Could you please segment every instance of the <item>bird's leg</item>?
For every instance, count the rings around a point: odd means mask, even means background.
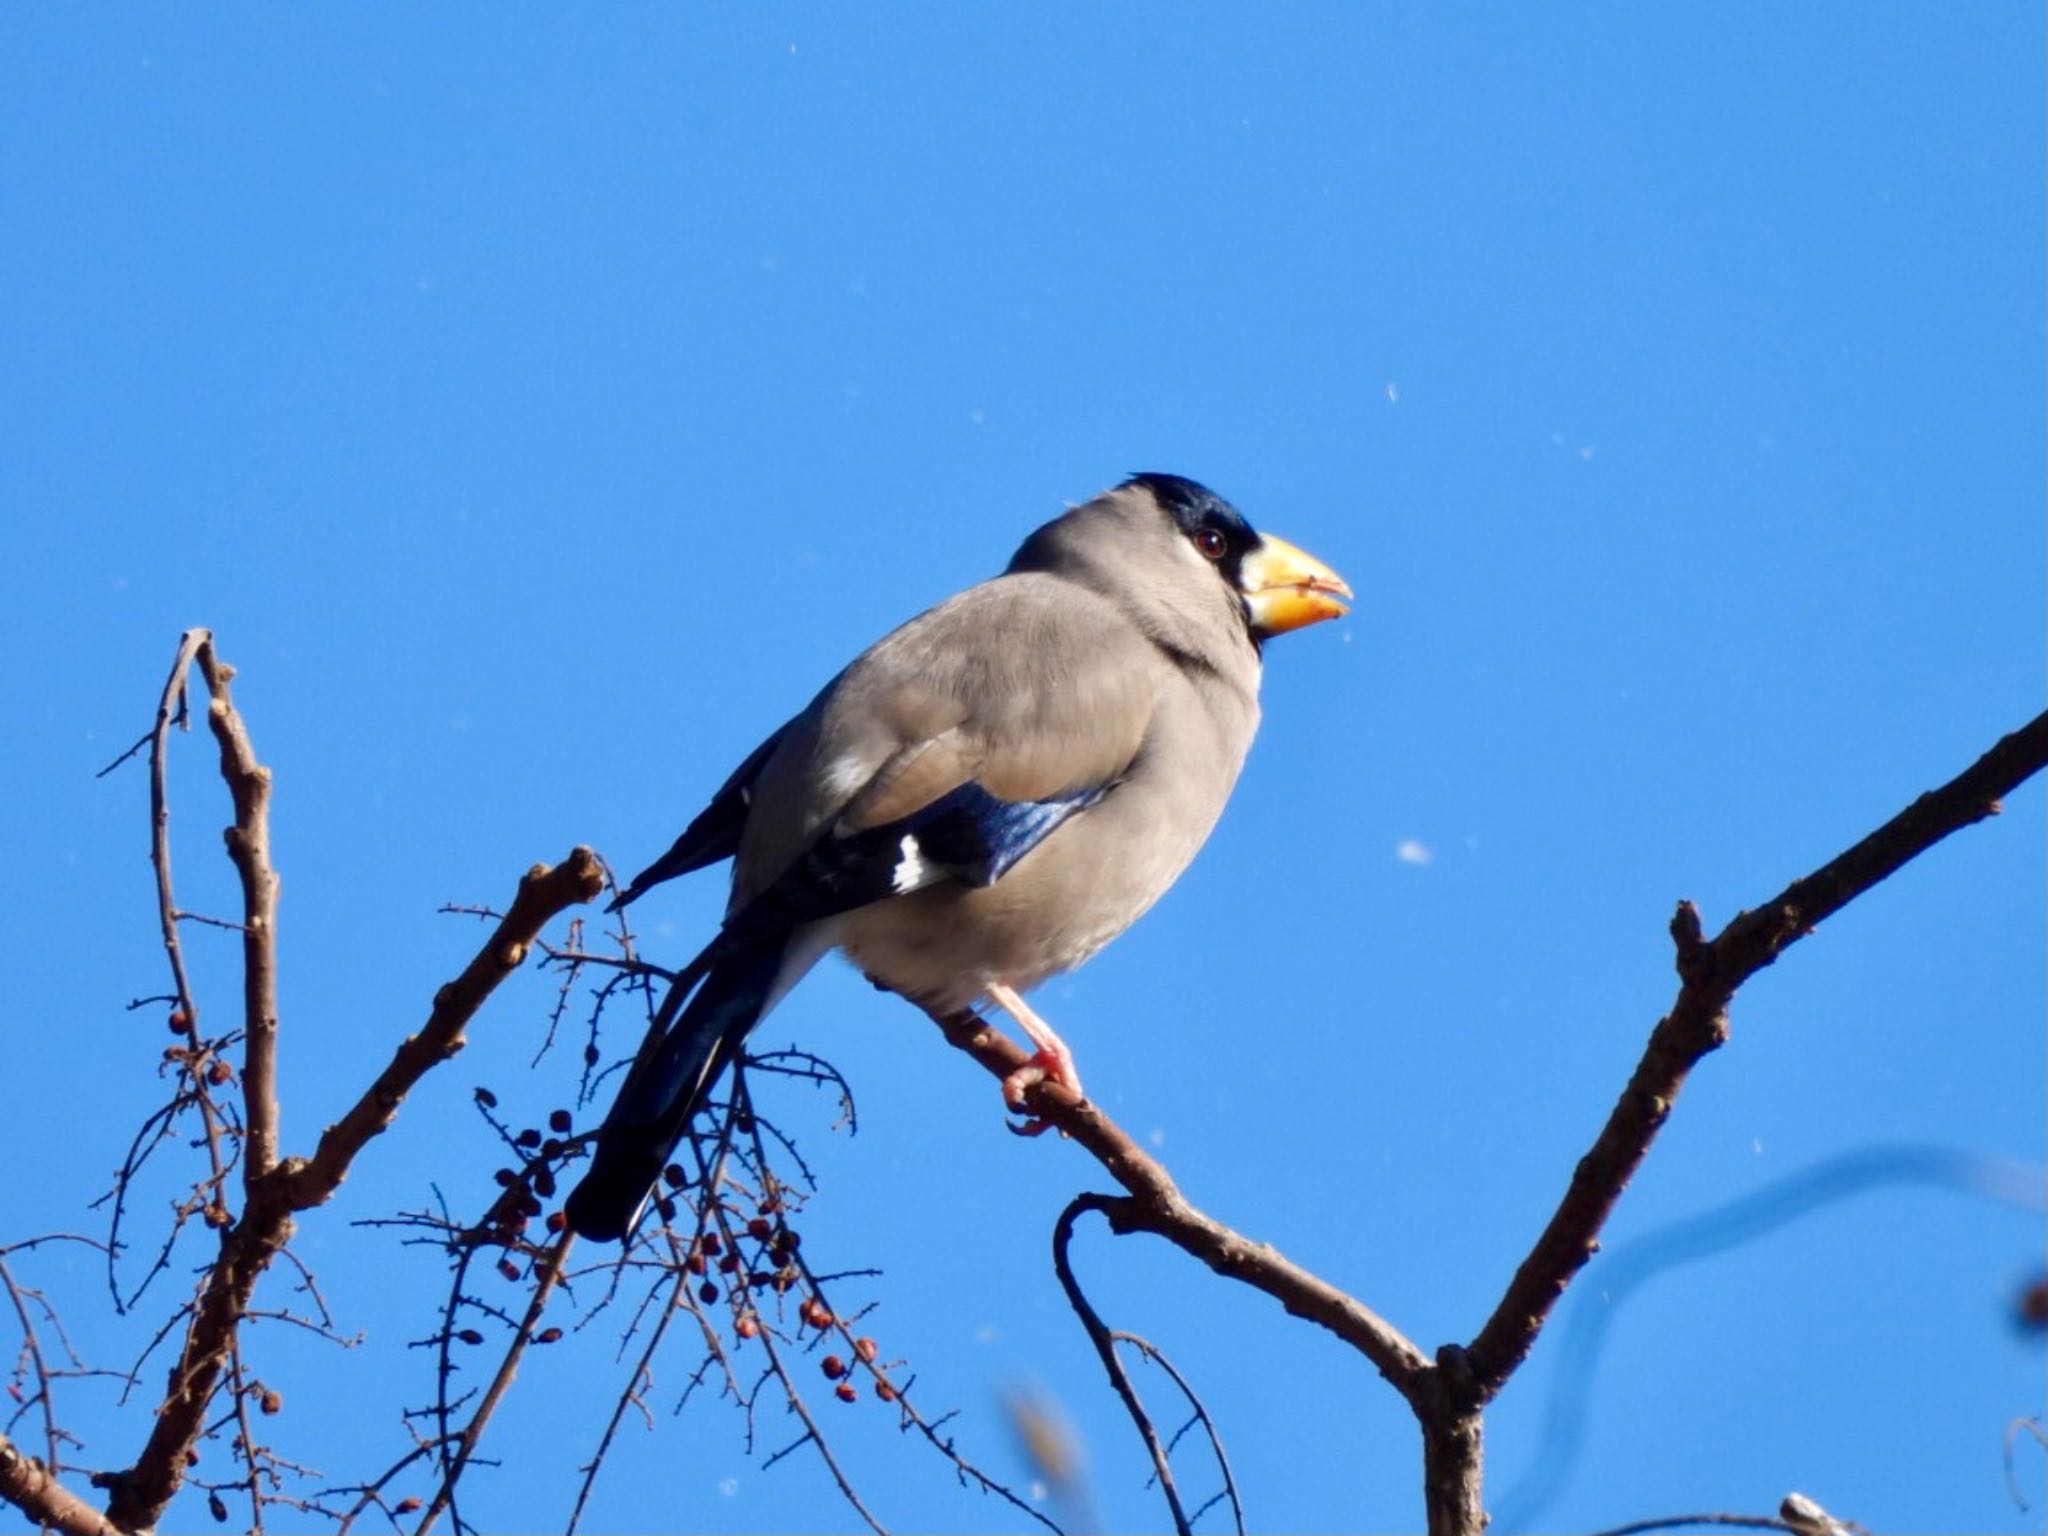
[[[1074,1056],[1059,1035],[1009,986],[992,980],[987,987],[987,997],[1017,1023],[1038,1050],[1031,1059],[1006,1077],[1001,1088],[1008,1107],[1022,1113],[1024,1092],[1041,1081],[1056,1081],[1081,1096],[1083,1092]],[[1048,1122],[1032,1121],[1022,1133],[1036,1136],[1048,1128]]]

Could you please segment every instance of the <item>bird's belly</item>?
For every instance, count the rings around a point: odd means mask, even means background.
[[[864,909],[847,919],[840,944],[849,959],[873,981],[931,1008],[948,1011],[971,1005],[995,979],[1025,991],[1050,976],[1078,966],[1125,930],[1149,902],[1118,912],[1103,910],[1100,903],[1087,903],[1087,910],[1018,912],[995,887],[979,888],[936,887]]]
[[[996,980],[1022,991],[1084,962],[1134,923],[1181,874],[1210,828],[1207,821],[1163,830],[1136,844],[1144,855],[1116,862],[1096,859],[1093,839],[1067,837],[1078,825],[1062,828],[994,885],[972,888],[946,882],[847,914],[839,941],[848,958],[873,981],[931,1008],[946,1012],[971,1005]]]

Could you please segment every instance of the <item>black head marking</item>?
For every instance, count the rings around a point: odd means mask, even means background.
[[[1145,488],[1190,540],[1207,531],[1224,539],[1224,555],[1216,562],[1220,573],[1234,588],[1238,584],[1242,559],[1260,543],[1259,535],[1233,505],[1200,483],[1180,476],[1163,473],[1135,473],[1118,488]]]

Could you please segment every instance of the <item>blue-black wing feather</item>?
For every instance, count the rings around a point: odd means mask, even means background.
[[[821,838],[787,871],[728,921],[728,930],[740,934],[781,933],[946,879],[975,888],[991,885],[1069,819],[1098,801],[1110,786],[1091,786],[1043,800],[1005,801],[970,781],[903,818],[871,828]]]
[[[607,910],[616,911],[641,896],[652,886],[736,856],[749,807],[754,782],[788,729],[785,725],[762,742],[741,764],[662,856],[632,879],[630,885],[611,902]]]

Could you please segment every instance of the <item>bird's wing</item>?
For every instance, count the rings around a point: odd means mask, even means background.
[[[970,590],[892,634],[847,669],[796,722],[760,774],[740,844],[732,922],[798,925],[946,879],[973,885],[991,884],[1054,830],[1108,793],[1138,757],[1159,695],[1159,654],[1105,599],[1056,578],[1033,573],[1005,577]]]
[[[738,850],[755,780],[789,728],[785,724],[754,749],[660,858],[635,876],[627,888],[616,896],[607,909],[614,912],[641,896],[652,886],[732,857]]]

